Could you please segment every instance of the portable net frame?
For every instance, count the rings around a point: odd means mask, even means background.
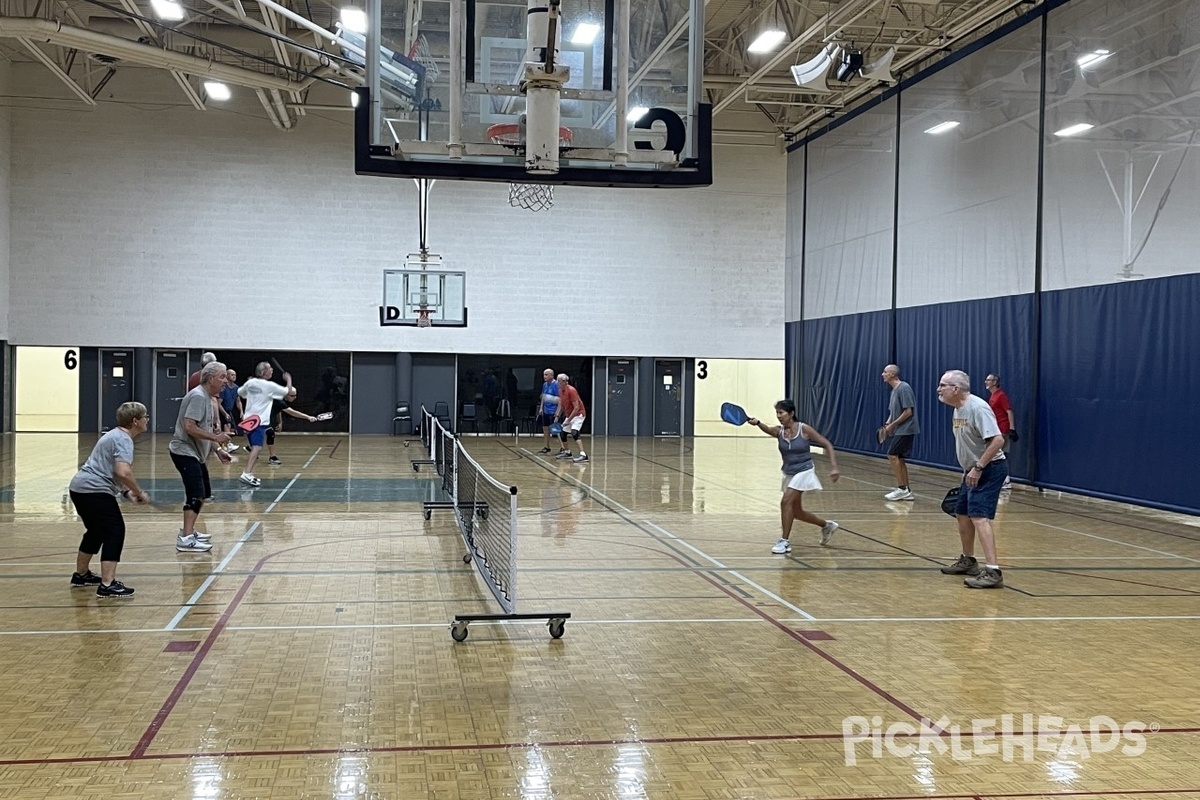
[[[504,613],[455,615],[451,636],[458,642],[467,639],[467,624],[472,621],[547,619],[551,637],[560,639],[570,614],[565,612],[539,613],[516,613],[517,544],[518,524],[517,488],[496,480],[468,453],[456,436],[445,428],[437,418],[422,407],[422,441],[429,449],[430,461],[436,466],[442,490],[449,500],[425,501],[422,505],[424,517],[429,520],[434,509],[452,510],[467,551],[463,558],[463,563],[473,563],[479,576]]]
[[[550,209],[553,205],[553,185],[545,184],[513,182],[509,184],[509,200],[510,206],[538,212]],[[495,144],[505,146],[517,151],[524,145],[520,132],[520,125],[516,123],[501,123],[490,126],[485,135]],[[564,126],[559,128],[559,148],[571,146],[573,140],[573,131],[569,128]]]

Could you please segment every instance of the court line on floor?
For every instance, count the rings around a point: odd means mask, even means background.
[[[200,585],[189,599],[182,606],[162,630],[167,631],[173,631],[178,625],[195,606],[219,576],[246,542],[262,524],[262,520],[256,520],[230,549],[226,555]],[[263,515],[269,514],[278,504],[302,474],[298,471],[264,511]],[[319,453],[323,449],[319,446],[301,469],[308,466]]]
[[[1092,615],[1076,616],[947,617],[898,617],[820,618],[809,620],[801,618],[782,618],[777,621],[786,624],[861,624],[964,623],[995,622],[1144,622],[1148,621],[1169,622],[1175,621],[1188,622],[1200,620],[1200,615]],[[449,622],[430,622],[426,623],[377,623],[254,625],[227,626],[223,629],[228,632],[244,632],[334,630],[449,629]],[[714,624],[761,624],[771,621],[761,617],[736,618],[654,619],[571,619],[570,626]],[[100,634],[104,635],[121,634],[164,634],[164,630],[158,627],[141,629],[75,629],[16,631],[0,631],[0,636],[43,636]],[[543,621],[477,621],[473,625],[545,626]],[[212,630],[204,627],[177,628],[170,633],[198,633]]]
[[[1102,536],[1033,520],[1028,520],[1029,524],[1040,526],[1071,533],[1090,538],[1135,549],[1196,563],[1200,563],[1200,559],[1180,555]]]
[[[40,766],[64,764],[230,758],[278,758],[290,756],[404,754],[483,751],[516,751],[541,749],[722,744],[799,741],[839,743],[844,746],[845,732],[820,731],[808,733],[774,733],[691,736],[631,737],[621,738],[394,745],[317,748],[283,748],[275,750],[229,750],[213,752],[170,752],[150,754],[140,753],[121,755],[0,759],[0,766]],[[1165,788],[1161,789],[1125,789],[1045,791],[985,794],[928,794],[924,795],[836,796],[829,798],[813,794],[795,796],[819,800],[966,800],[970,798],[1031,798],[1060,796],[1071,797],[1200,793],[1200,788]],[[1157,737],[1175,735],[1190,736],[1200,733],[1200,727],[1178,726],[1143,731],[1144,735]],[[962,739],[973,739],[977,736],[989,738],[1004,738],[995,731],[962,730],[957,735]],[[1028,736],[1023,732],[1012,736]]]
[[[747,585],[778,603],[807,619],[815,619],[812,615],[729,567],[696,546],[647,519],[642,518],[640,521],[712,564],[734,576]],[[600,497],[613,506],[620,509],[631,521],[638,516],[630,509],[591,485],[569,474],[564,474],[559,476],[575,483],[590,494]],[[548,467],[546,462],[527,449],[521,448],[522,453]]]

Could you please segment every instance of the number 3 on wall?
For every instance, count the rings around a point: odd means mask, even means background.
[[[708,375],[707,367],[708,369],[707,361],[703,360],[699,360],[697,363],[697,378],[701,380],[706,379]]]
[[[67,370],[74,370],[78,365],[77,351],[74,349],[68,349],[65,354],[64,359],[64,364]]]

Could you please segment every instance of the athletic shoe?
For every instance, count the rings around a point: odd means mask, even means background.
[[[211,540],[211,535],[205,532],[197,531],[194,530],[192,535],[199,541],[203,542],[207,542]],[[177,538],[184,538],[182,528],[180,528]]]
[[[589,462],[589,457],[585,454],[581,454],[573,458],[572,461],[575,463],[585,463]]]
[[[981,573],[981,569],[977,561],[974,557],[965,555],[960,555],[951,565],[940,567],[940,571],[944,574],[953,575],[965,575],[976,576]]]
[[[789,539],[780,538],[772,548],[771,552],[774,554],[785,554],[790,552],[792,548]]]
[[[233,453],[240,449],[239,445],[231,441],[224,448],[227,453]]]
[[[239,479],[242,482],[254,487],[257,487],[261,485],[261,480],[252,474],[242,473]]]
[[[126,586],[117,580],[113,580],[108,586],[101,584],[97,587],[96,594],[97,598],[116,597],[128,597],[133,595],[135,590]]]
[[[100,576],[93,573],[89,569],[82,574],[78,573],[73,573],[70,579],[70,584],[73,588],[101,584],[102,580]]]
[[[839,528],[839,524],[834,521],[827,521],[821,530],[820,539],[820,545],[827,545],[833,535]]]
[[[1003,588],[1003,579],[1001,569],[984,568],[978,576],[973,577],[969,577],[964,580],[964,585],[969,588],[980,589]]]
[[[551,448],[549,447],[543,447],[543,448],[539,450],[539,454],[547,454],[551,452]]]
[[[915,498],[910,489],[903,489],[898,487],[885,495],[885,499],[889,501],[914,500]]]
[[[572,458],[571,452],[566,450],[562,450],[556,454],[555,459],[567,459]]]
[[[269,465],[278,466],[282,464],[282,461],[276,456],[271,456],[268,460]]]
[[[207,552],[212,549],[212,545],[198,540],[194,535],[189,537],[177,537],[177,543],[176,548],[178,552]]]
[[[1011,490],[1012,488],[1011,480],[1008,478],[1006,478],[1003,483],[1001,487],[1001,491],[1007,490]]]

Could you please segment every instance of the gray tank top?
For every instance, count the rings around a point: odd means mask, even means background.
[[[794,475],[814,468],[813,461],[808,440],[802,436],[802,425],[799,425],[795,439],[787,439],[785,429],[781,426],[779,437],[779,449],[783,460],[782,473],[790,475]]]

